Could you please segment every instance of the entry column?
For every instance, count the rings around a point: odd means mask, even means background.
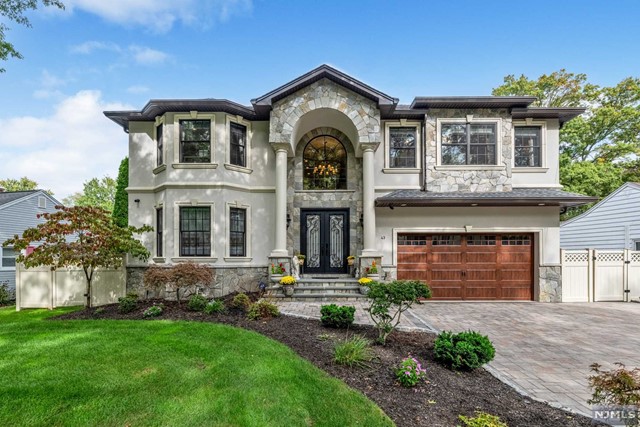
[[[375,257],[379,255],[375,247],[375,210],[374,201],[375,197],[374,184],[374,155],[376,144],[362,144],[363,156],[363,244],[362,257]]]
[[[287,148],[288,144],[272,144],[276,154],[276,181],[275,196],[276,200],[275,207],[275,216],[274,220],[275,224],[275,246],[269,257],[285,257],[289,255],[286,246],[286,214],[287,192]]]

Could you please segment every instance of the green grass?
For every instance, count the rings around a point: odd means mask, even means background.
[[[31,426],[217,426],[387,426],[393,424],[374,403],[299,357],[283,345],[253,332],[218,324],[160,321],[47,321],[47,317],[70,311],[71,309],[14,311],[14,307],[0,308],[0,426]]]

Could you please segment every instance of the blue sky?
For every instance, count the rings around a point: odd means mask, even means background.
[[[0,76],[0,178],[29,176],[61,198],[81,189],[83,181],[105,175],[116,176],[119,162],[127,153],[127,136],[100,113],[106,109],[139,109],[151,98],[225,98],[247,105],[253,99],[325,62],[408,104],[416,96],[449,95],[487,95],[509,74],[536,76],[563,68],[588,75],[592,83],[611,86],[628,76],[640,76],[640,2],[635,0],[595,1],[393,1],[140,0],[65,0],[66,11],[40,10],[29,15],[34,28],[24,28],[11,23],[7,37],[25,57],[1,64],[7,71]]]

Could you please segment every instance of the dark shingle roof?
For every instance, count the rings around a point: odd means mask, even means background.
[[[542,205],[549,206],[575,206],[595,202],[598,198],[567,192],[553,188],[516,188],[511,191],[495,192],[437,192],[414,190],[398,190],[376,199],[375,207],[408,207],[431,206],[538,206]]]
[[[5,192],[0,192],[0,206],[11,202],[19,199],[36,192],[40,190],[32,190],[31,191],[27,191]]]

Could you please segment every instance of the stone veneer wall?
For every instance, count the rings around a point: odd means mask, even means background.
[[[455,191],[466,192],[499,192],[512,190],[512,158],[513,154],[512,131],[512,120],[507,109],[431,109],[426,118],[426,151],[425,155],[426,173],[426,183],[427,191],[440,192],[451,192]],[[437,169],[437,119],[450,118],[464,118],[471,113],[474,118],[501,118],[502,129],[498,129],[502,149],[497,154],[497,165],[502,168],[496,171],[494,166],[483,170],[467,170]],[[476,169],[483,166],[471,166]]]
[[[226,268],[212,268],[214,275],[213,283],[207,287],[201,288],[201,293],[209,298],[220,297],[235,292],[257,292],[260,281],[268,284],[268,271],[266,267],[228,267]],[[143,275],[147,267],[127,267],[126,288],[126,293],[133,293],[137,294],[141,297],[145,297],[145,290],[143,284]],[[158,297],[164,297],[164,295],[158,295]]]
[[[538,301],[543,302],[562,302],[562,266],[541,266],[539,269],[539,292]]]
[[[287,232],[287,247],[294,252],[301,250],[300,243],[300,210],[306,208],[323,208],[350,209],[349,230],[350,251],[349,255],[356,255],[362,247],[362,229],[359,219],[362,212],[362,158],[356,158],[353,144],[343,133],[333,128],[325,127],[312,130],[303,136],[296,147],[295,157],[289,159],[288,166],[287,186],[288,190],[287,201],[287,212],[293,217]],[[303,151],[308,142],[319,135],[331,135],[342,142],[347,152],[347,190],[303,190]]]
[[[300,118],[307,113],[316,109],[327,108],[339,111],[346,115],[353,123],[358,133],[359,141],[351,141],[355,143],[377,143],[381,142],[380,133],[380,115],[375,102],[351,91],[325,78],[306,87],[276,102],[273,106],[270,118],[270,131],[269,138],[271,143],[287,143],[294,144],[298,141],[292,140],[296,126]]]

